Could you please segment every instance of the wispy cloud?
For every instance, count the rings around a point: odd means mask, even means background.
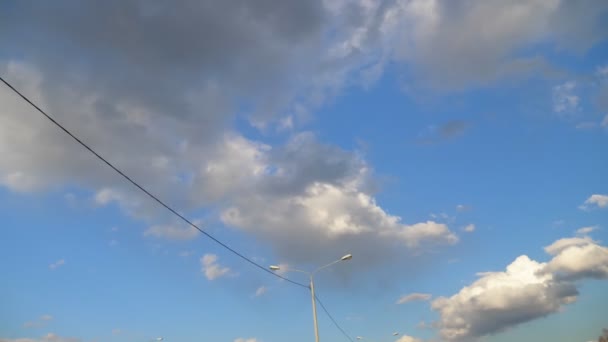
[[[596,226],[585,226],[587,227],[578,228],[580,229],[576,230],[576,234],[581,235],[586,235],[598,229],[600,227]]]
[[[459,204],[456,206],[456,210],[459,212],[466,212],[472,210],[472,206],[469,205]]]
[[[592,194],[580,207],[579,205],[579,209],[584,210],[589,210],[593,208],[604,208],[608,207],[608,195],[602,194]]]
[[[65,259],[61,259],[55,262],[50,264],[49,267],[52,270],[54,270],[64,265],[65,263]]]
[[[0,337],[0,342],[81,342],[82,340],[78,338],[61,337],[53,333],[49,333],[39,338],[18,338],[14,339],[8,338],[4,338]]]
[[[47,314],[40,316],[38,320],[33,321],[29,321],[23,324],[24,329],[25,328],[39,328],[47,324],[49,321],[53,320],[53,316],[48,314]],[[0,342],[4,341],[0,337]]]
[[[214,254],[205,254],[200,260],[202,267],[202,271],[205,275],[208,280],[213,280],[229,275],[231,271],[229,267],[222,267],[218,262],[218,256]]]
[[[581,122],[576,125],[575,128],[579,130],[590,130],[594,129],[598,127],[598,125],[596,122],[590,121],[583,121],[585,122]]]
[[[567,117],[571,116],[580,109],[580,98],[575,94],[575,90],[577,87],[577,83],[573,81],[569,81],[562,84],[558,85],[553,88],[553,110],[559,115],[563,117]]]
[[[469,233],[474,232],[476,228],[475,224],[469,224],[463,228],[464,231]]]
[[[412,294],[405,295],[400,298],[396,301],[396,304],[403,304],[408,303],[414,301],[425,301],[429,300],[432,296],[431,294],[421,293],[410,293]]]
[[[255,297],[259,297],[265,294],[268,290],[268,288],[264,286],[260,286],[256,291],[255,293]]]

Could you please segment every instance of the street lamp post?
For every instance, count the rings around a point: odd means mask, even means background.
[[[309,288],[311,292],[312,304],[313,318],[315,337],[315,341],[319,342],[319,336],[317,319],[316,304],[316,298],[314,284],[314,274],[321,270],[333,265],[339,262],[343,261],[352,260],[352,254],[347,254],[342,257],[328,264],[318,268],[312,272],[305,271],[291,268],[285,269],[285,271],[290,271],[303,273],[308,275],[310,279],[310,283]],[[272,265],[268,267],[273,271],[277,271],[281,269],[280,266]]]

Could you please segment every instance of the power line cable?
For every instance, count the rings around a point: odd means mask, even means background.
[[[354,342],[354,341],[346,331],[340,326],[327,309],[323,303],[315,293],[315,298],[323,310],[333,323],[335,326],[349,341]]]
[[[33,107],[55,125],[72,138],[79,144],[129,182],[180,219],[206,236],[213,241],[237,256],[254,266],[272,275],[295,285],[305,288],[309,288],[308,286],[292,280],[274,272],[259,264],[224,243],[199,227],[149,191],[131,178],[98,153],[74,134],[30,100],[3,78],[0,76],[1,81],[14,92]]]
[[[232,253],[254,266],[262,270],[267,273],[284,280],[294,285],[305,288],[310,289],[308,286],[290,279],[274,272],[257,263],[229,246],[202,229],[197,225],[182,215],[131,178],[94,150],[88,145],[34,103],[14,87],[2,77],[0,75],[0,80],[8,87],[50,121],[96,157],[121,176],[144,193],[180,219]],[[333,317],[319,298],[315,294],[315,297],[320,306],[336,327],[346,338],[352,342],[354,341],[337,322]]]

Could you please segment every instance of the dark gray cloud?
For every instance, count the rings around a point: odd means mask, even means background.
[[[96,102],[106,115],[112,116],[112,102],[126,101],[156,109],[159,113],[210,127],[222,126],[223,118],[231,116],[234,109],[225,108],[220,112],[204,103],[189,104],[189,99],[197,96],[197,89],[204,89],[210,86],[222,89],[219,93],[235,105],[239,98],[259,105],[277,98],[289,98],[291,90],[319,48],[321,33],[325,24],[323,7],[321,1],[261,1],[254,3],[239,0],[221,1],[181,1],[177,4],[157,1],[117,0],[83,2],[67,0],[52,2],[23,1],[10,2],[2,13],[3,30],[0,30],[0,39],[10,44],[12,56],[32,62],[54,82],[65,81],[104,95]]]

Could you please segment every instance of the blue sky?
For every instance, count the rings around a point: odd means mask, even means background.
[[[603,313],[608,302],[608,186],[608,50],[607,3],[600,1],[478,1],[388,0],[248,2],[187,1],[179,5],[137,1],[95,1],[84,4],[68,0],[44,4],[11,0],[0,5],[1,38],[5,47],[0,53],[0,75],[121,169],[215,237],[260,264],[311,270],[351,252],[354,258],[318,273],[315,284],[320,298],[346,333],[374,341],[594,341],[607,326]],[[293,342],[313,340],[310,292],[257,269],[188,226],[119,177],[3,86],[0,90],[0,272],[0,342],[149,341],[162,336],[166,341]],[[319,307],[321,340],[348,341]],[[298,273],[279,273],[304,284],[308,278]]]

